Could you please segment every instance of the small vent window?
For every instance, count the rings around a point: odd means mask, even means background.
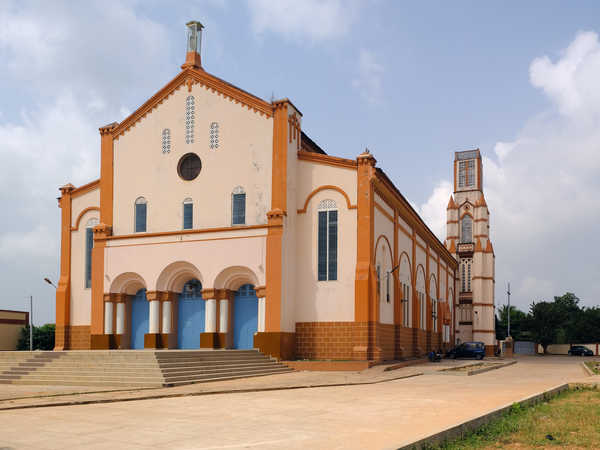
[[[171,136],[170,129],[167,128],[162,131],[162,153],[165,154],[170,153],[171,149]]]
[[[190,144],[194,142],[194,133],[195,111],[195,101],[194,96],[189,95],[186,99],[186,144]]]
[[[212,122],[210,125],[210,133],[209,146],[211,150],[214,150],[219,148],[219,123],[217,122]]]

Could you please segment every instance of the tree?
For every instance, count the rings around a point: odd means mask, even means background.
[[[53,350],[55,343],[55,324],[46,324],[40,327],[33,326],[33,350]],[[21,329],[21,331],[17,345],[17,350],[29,350],[29,324]]]
[[[523,311],[518,310],[515,306],[510,306],[511,335],[515,341],[522,339],[522,335],[527,316]],[[496,318],[496,333],[497,339],[502,340],[507,337],[508,319],[508,305],[504,305],[499,308],[498,315]]]
[[[527,327],[530,332],[533,339],[542,346],[545,354],[548,345],[554,343],[556,338],[557,330],[565,320],[562,309],[554,302],[533,302],[530,307],[530,311],[527,320]]]

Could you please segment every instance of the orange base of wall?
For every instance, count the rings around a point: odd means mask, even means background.
[[[398,325],[369,322],[301,322],[296,324],[296,358],[311,360],[342,360],[365,361],[383,361],[396,360],[408,357],[420,357],[425,355],[433,349],[445,349],[450,345],[442,343],[441,334],[423,330],[407,328]]]
[[[287,366],[295,370],[318,371],[361,371],[367,369],[376,363],[373,361],[297,361],[283,361]]]
[[[87,350],[91,349],[90,336],[90,326],[57,326],[55,333],[55,350]]]

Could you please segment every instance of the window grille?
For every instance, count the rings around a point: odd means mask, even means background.
[[[162,152],[163,154],[170,153],[171,149],[171,138],[170,129],[167,128],[162,131]]]
[[[193,202],[191,198],[186,198],[183,203],[183,229],[193,229]]]
[[[218,149],[219,147],[219,123],[213,121],[210,125],[210,134],[209,145],[210,149]]]
[[[242,187],[238,186],[233,190],[232,197],[232,225],[245,225],[245,213],[246,199],[246,195]]]
[[[186,144],[190,144],[194,142],[194,134],[195,112],[195,101],[194,96],[191,95],[186,98],[186,121],[185,119],[186,127]]]
[[[318,281],[337,280],[337,255],[338,233],[338,212],[335,208],[337,207],[335,201],[327,199],[320,202],[318,206],[318,247],[317,251],[318,257]]]
[[[408,328],[410,321],[410,289],[409,285],[405,284],[402,284],[403,290],[403,325]]]
[[[186,299],[190,299],[195,298],[202,299],[202,285],[200,281],[196,279],[192,279],[185,283],[182,290],[181,294],[181,298]]]
[[[135,232],[146,232],[147,222],[147,203],[144,197],[139,197],[135,203]]]
[[[473,241],[472,230],[472,223],[473,225],[472,218],[466,214],[463,218],[461,222],[461,238],[460,243],[470,243]]]
[[[93,227],[99,224],[98,218],[89,219],[86,225],[85,248],[85,288],[91,288],[92,264],[92,260],[91,255],[93,247]]]

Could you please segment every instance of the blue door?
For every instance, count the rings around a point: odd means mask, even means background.
[[[258,300],[252,285],[246,284],[239,288],[235,295],[234,306],[234,348],[241,349],[252,349],[254,346],[254,334],[257,330],[258,316]]]
[[[146,297],[146,289],[140,289],[133,298],[131,305],[131,337],[130,348],[135,349],[144,349],[144,335],[148,333],[149,323],[149,304]]]
[[[190,280],[185,285],[179,297],[178,314],[178,348],[183,349],[196,349],[200,347],[200,334],[205,330],[205,302],[202,298],[202,286],[199,280]]]

